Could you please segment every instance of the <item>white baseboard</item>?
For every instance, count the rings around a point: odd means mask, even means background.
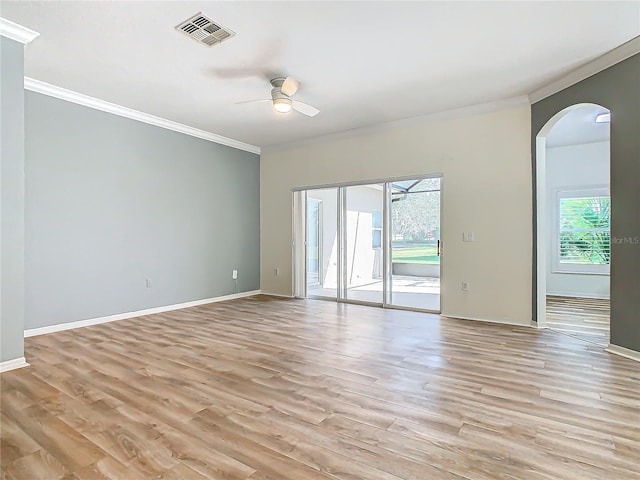
[[[30,365],[26,361],[25,357],[20,357],[11,360],[5,361],[0,363],[0,373],[2,373],[16,369],[26,367]]]
[[[537,322],[532,320],[529,325],[533,328],[540,329],[546,329],[549,327],[545,324],[541,324]]]
[[[564,297],[575,298],[598,299],[609,300],[611,296],[605,295],[579,294],[578,293],[556,292],[547,292],[547,296],[553,296]]]
[[[261,294],[264,295],[272,296],[276,297],[292,299],[295,298],[294,296],[290,295],[278,294],[274,293],[264,292],[261,291]]]
[[[494,319],[490,319],[474,317],[463,316],[452,314],[447,314],[441,313],[440,316],[455,319],[478,321],[490,323],[509,325],[516,326],[524,327],[528,327],[531,325],[528,323],[519,323],[507,320]]]
[[[60,324],[25,330],[24,334],[25,338],[72,329],[116,321],[148,315],[170,311],[192,307],[218,302],[242,298],[260,294],[260,290],[256,290],[239,293],[193,301],[177,304],[124,313]]]
[[[609,344],[605,350],[610,353],[617,355],[636,361],[640,362],[640,352],[623,347],[611,344]]]

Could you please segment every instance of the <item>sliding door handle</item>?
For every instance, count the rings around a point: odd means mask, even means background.
[[[441,256],[441,241],[439,240],[437,240],[437,256]]]

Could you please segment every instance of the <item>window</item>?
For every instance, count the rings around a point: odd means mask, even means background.
[[[605,274],[609,273],[610,257],[610,198],[608,189],[592,189],[590,190],[559,191],[557,204],[556,271],[572,273],[598,273]]]
[[[382,245],[382,212],[378,210],[372,210],[372,249],[380,249]]]

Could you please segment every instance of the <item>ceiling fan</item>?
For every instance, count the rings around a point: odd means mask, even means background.
[[[235,102],[238,104],[264,102],[272,102],[274,110],[280,113],[289,113],[292,109],[310,117],[313,117],[319,113],[319,109],[307,104],[290,98],[297,92],[301,85],[297,79],[290,77],[278,77],[270,80],[272,88],[271,93],[271,99],[264,99],[239,102]]]

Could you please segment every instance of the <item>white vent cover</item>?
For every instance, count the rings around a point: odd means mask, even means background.
[[[202,14],[199,13],[178,25],[176,29],[184,33],[195,40],[204,45],[210,47],[234,36],[234,32],[221,26]]]

